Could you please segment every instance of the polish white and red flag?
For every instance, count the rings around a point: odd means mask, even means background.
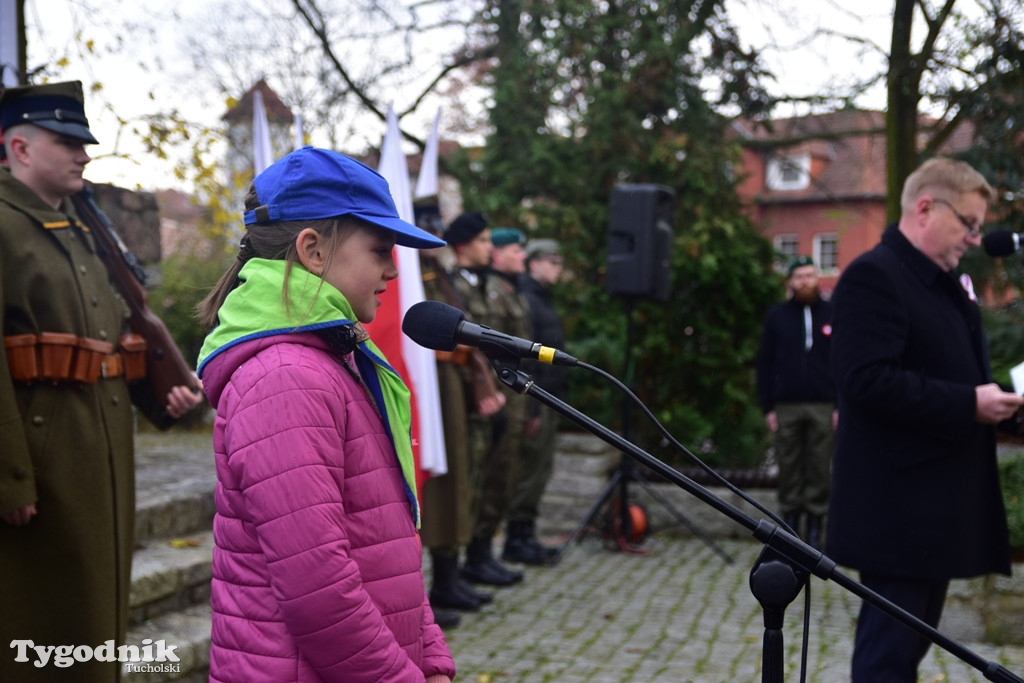
[[[413,432],[413,449],[418,465],[418,482],[447,473],[444,438],[440,409],[440,398],[434,352],[415,343],[401,332],[401,321],[411,306],[425,300],[418,251],[411,248],[395,246],[395,258],[399,275],[382,296],[375,320],[366,326],[374,341],[406,382],[412,392]],[[400,218],[414,224],[415,219],[406,158],[401,149],[401,134],[393,107],[389,106],[386,133],[382,146],[378,171],[387,181]],[[437,136],[436,123],[431,136]],[[433,171],[436,187],[436,167]],[[437,163],[436,153],[433,164]]]

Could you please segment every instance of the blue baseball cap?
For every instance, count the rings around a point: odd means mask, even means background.
[[[244,213],[244,224],[317,219],[351,216],[396,233],[396,244],[408,247],[429,249],[445,246],[444,241],[399,218],[387,181],[374,170],[350,157],[329,150],[306,146],[287,155],[270,166],[255,178],[254,184],[261,206]]]

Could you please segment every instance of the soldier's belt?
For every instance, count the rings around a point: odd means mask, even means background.
[[[449,363],[458,366],[465,366],[469,361],[470,348],[466,346],[458,345],[454,351],[434,350],[437,362]]]
[[[146,342],[140,335],[132,334],[122,335],[117,348],[109,342],[62,333],[43,332],[37,335],[31,334],[4,336],[4,346],[12,379],[19,382],[47,381],[92,384],[100,378],[111,378],[123,376],[129,383],[142,378],[146,375],[145,351]]]

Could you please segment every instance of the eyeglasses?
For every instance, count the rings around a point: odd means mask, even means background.
[[[941,198],[933,198],[933,202],[943,205],[950,209],[950,210],[963,226],[967,229],[969,237],[978,237],[981,233],[981,224],[976,225],[969,219],[957,211],[957,209],[948,201]]]

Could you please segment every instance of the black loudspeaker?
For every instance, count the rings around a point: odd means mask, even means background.
[[[671,287],[671,257],[673,238],[673,220],[675,208],[675,194],[670,187],[652,184],[616,185],[610,201],[606,290],[612,294],[651,298],[663,301],[669,300]]]

